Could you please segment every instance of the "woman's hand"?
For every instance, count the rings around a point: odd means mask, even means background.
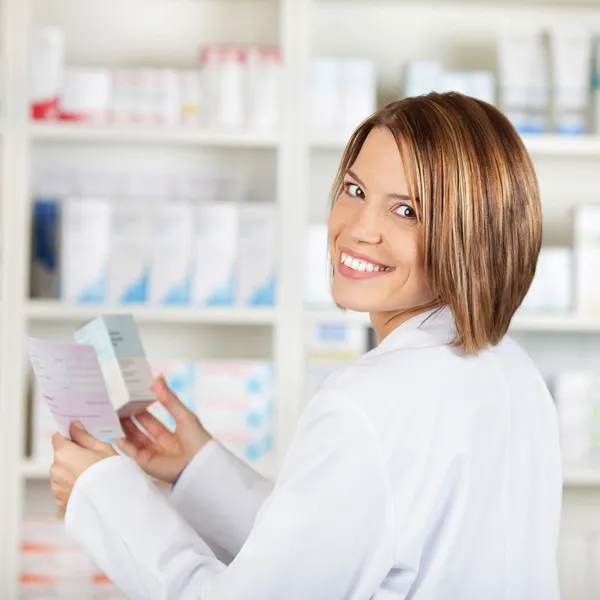
[[[146,432],[141,431],[131,419],[124,419],[122,423],[126,435],[125,439],[115,440],[116,444],[123,453],[134,459],[143,470],[151,476],[168,483],[174,483],[178,476],[187,464],[211,438],[201,424],[197,416],[186,408],[176,395],[171,392],[164,379],[161,375],[154,383],[152,388],[158,400],[167,410],[175,420],[176,430],[172,433],[147,411],[135,417]]]
[[[54,452],[54,461],[50,470],[50,481],[51,491],[55,498],[58,506],[64,511],[67,506],[74,484],[82,473],[94,464],[106,458],[118,455],[108,443],[101,442],[92,436],[78,423],[73,423],[70,427],[71,440],[57,433],[53,436],[52,441]]]

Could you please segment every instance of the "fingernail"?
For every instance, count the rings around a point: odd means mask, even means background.
[[[77,420],[73,422],[74,427],[77,429],[81,430],[85,430],[85,428],[79,420]]]

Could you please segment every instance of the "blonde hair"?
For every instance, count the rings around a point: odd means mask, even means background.
[[[542,222],[538,183],[531,159],[518,133],[502,113],[487,103],[456,93],[432,94],[392,102],[363,122],[353,134],[345,150],[332,190],[332,204],[342,192],[344,176],[356,159],[370,131],[379,127],[387,128],[395,137],[405,169],[411,197],[418,200],[423,234],[424,264],[430,285],[441,305],[448,306],[454,315],[456,335],[452,343],[467,354],[473,355],[490,345],[496,345],[507,332],[511,319],[527,293],[534,275],[542,237]]]

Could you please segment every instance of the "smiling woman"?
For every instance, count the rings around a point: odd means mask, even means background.
[[[530,284],[540,245],[541,227],[539,197],[534,171],[517,133],[495,108],[458,94],[432,95],[395,102],[363,123],[351,139],[335,182],[329,226],[334,298],[343,307],[369,312],[380,343],[357,363],[332,375],[305,410],[274,488],[216,442],[161,381],[156,395],[178,424],[173,433],[146,414],[125,427],[127,439],[117,445],[130,458],[119,456],[80,430],[72,430],[73,441],[56,438],[53,489],[60,505],[67,504],[66,527],[98,564],[132,599],[169,598],[180,600],[406,600],[555,600],[559,598],[556,558],[562,491],[559,438],[554,403],[540,375],[524,351],[504,333]],[[170,500],[161,495],[143,472],[175,485]]]
[[[530,287],[541,244],[542,224],[538,187],[533,165],[519,135],[500,112],[489,104],[457,94],[432,95],[394,102],[363,123],[350,139],[333,187],[330,221],[331,255],[334,259],[333,296],[338,304],[348,309],[370,312],[377,322],[392,317],[391,328],[404,311],[443,305],[451,307],[458,331],[454,343],[470,355],[499,342],[505,335],[513,315]],[[387,266],[373,277],[366,267],[369,263]]]

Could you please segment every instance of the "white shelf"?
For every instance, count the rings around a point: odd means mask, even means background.
[[[596,467],[590,466],[576,466],[570,467],[566,466],[564,470],[563,480],[566,487],[600,487],[600,466]]]
[[[126,127],[90,125],[67,123],[54,123],[34,122],[29,125],[29,134],[32,139],[42,141],[65,142],[112,143],[122,142],[129,143],[148,143],[170,145],[195,146],[235,147],[246,148],[276,148],[279,143],[279,135],[275,132],[233,131],[220,131],[204,129],[192,126],[186,127],[154,127],[134,126]]]
[[[600,316],[565,315],[561,316],[548,315],[528,316],[517,315],[513,319],[511,326],[511,331],[524,332],[569,333],[577,333],[600,334]],[[338,309],[305,309],[305,318],[310,322],[334,322],[370,325],[368,313],[344,312]]]
[[[51,458],[44,461],[32,459],[26,459],[21,463],[20,468],[21,477],[26,480],[44,480],[49,478],[49,471],[51,464]]]
[[[574,136],[541,134],[522,136],[529,151],[533,156],[600,157],[600,135],[590,135]],[[350,135],[346,136],[334,134],[321,134],[312,137],[312,148],[318,150],[343,151]]]
[[[157,307],[130,305],[70,305],[55,301],[33,301],[28,302],[24,310],[29,321],[47,321],[64,322],[85,321],[102,314],[132,314],[138,322],[155,324],[162,323],[178,323],[232,325],[272,325],[275,321],[276,310],[259,308],[206,308],[184,307]]]

